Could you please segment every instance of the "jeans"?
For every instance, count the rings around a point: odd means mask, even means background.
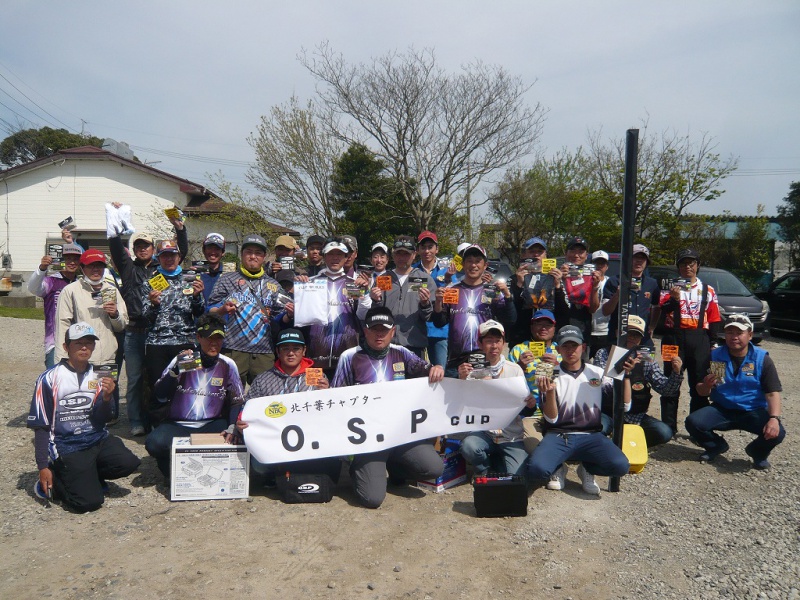
[[[45,369],[48,369],[54,366],[55,362],[54,361],[55,352],[55,348],[50,349],[45,355]]]
[[[665,423],[649,415],[644,415],[640,423],[638,423],[643,429],[648,449],[658,445],[666,443],[671,440],[673,433],[671,428]],[[603,429],[602,430],[603,435],[611,436],[613,428],[613,421],[612,417],[603,413],[601,416]]]
[[[747,446],[746,451],[756,462],[766,459],[774,448],[783,441],[786,433],[783,425],[779,423],[779,435],[775,438],[768,440],[764,439],[763,429],[769,419],[769,411],[765,408],[749,411],[724,408],[716,404],[708,406],[690,414],[685,421],[685,426],[690,435],[707,451],[714,452],[725,446],[724,438],[713,431],[743,430],[759,436]]]
[[[447,338],[429,338],[428,349],[428,357],[431,364],[445,367],[447,360]]]
[[[213,420],[199,428],[188,427],[167,421],[161,423],[150,432],[145,441],[145,447],[148,453],[155,458],[159,469],[169,481],[171,468],[171,457],[172,441],[174,437],[187,437],[194,433],[220,433],[228,428],[228,420],[223,418]],[[225,442],[220,435],[220,444]]]
[[[492,435],[485,431],[469,433],[463,440],[461,446],[461,451],[466,460],[472,464],[476,475],[482,475],[490,471],[512,474],[522,474],[528,457],[523,441],[505,442],[499,443],[495,442]]]
[[[146,421],[144,410],[144,392],[145,388],[144,381],[144,364],[145,344],[147,333],[126,331],[124,341],[124,358],[127,380],[127,387],[126,396],[128,417],[131,427],[144,426]]]
[[[608,438],[600,432],[575,434],[547,432],[528,460],[527,469],[528,478],[532,480],[549,480],[550,476],[567,460],[581,461],[586,471],[593,475],[608,476],[621,476],[628,473],[630,465],[623,452]]]

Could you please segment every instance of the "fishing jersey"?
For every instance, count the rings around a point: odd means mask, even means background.
[[[604,395],[609,402],[613,395],[613,379],[603,376],[603,369],[594,365],[583,363],[581,369],[576,372],[565,371],[562,364],[560,373],[555,382],[556,388],[557,417],[551,421],[545,414],[545,427],[547,432],[584,433],[600,432],[602,428],[601,411]],[[630,410],[630,404],[625,404],[625,411]]]
[[[273,344],[269,317],[283,309],[278,300],[278,295],[283,289],[275,279],[265,274],[258,278],[250,278],[239,272],[231,272],[220,275],[209,300],[209,309],[221,307],[229,297],[237,304],[235,312],[226,316],[227,326],[223,348],[254,354],[273,354]]]
[[[390,344],[388,353],[382,358],[372,358],[360,347],[354,347],[347,350],[341,355],[331,387],[343,387],[355,385],[385,382],[427,376],[431,365],[405,348],[394,344]]]
[[[667,309],[665,319],[665,328],[670,329],[697,329],[700,318],[700,307],[702,300],[703,282],[698,278],[689,290],[680,290],[680,322],[676,327],[674,311]],[[703,329],[709,329],[709,323],[722,321],[719,311],[718,299],[713,287],[707,285],[707,294],[706,313],[703,323]],[[662,290],[660,301],[662,307],[671,302],[670,290]]]
[[[144,283],[141,288],[142,310],[143,317],[148,320],[149,326],[146,341],[146,345],[184,345],[194,343],[196,337],[195,318],[203,315],[205,304],[202,294],[195,295],[183,293],[191,289],[189,282],[184,283],[182,271],[178,270],[175,274],[167,276],[162,274],[170,286],[161,291],[160,304],[154,304],[149,299],[149,294],[153,289],[149,280]]]
[[[48,453],[51,463],[66,454],[87,449],[95,445],[108,436],[105,424],[116,416],[115,402],[103,400],[98,380],[95,376],[92,365],[83,373],[77,372],[64,360],[39,376],[34,391],[27,423],[28,427],[34,429],[46,429],[49,433]]]
[[[354,278],[347,276],[340,276],[333,279],[324,273],[310,279],[313,281],[325,281],[327,286],[328,312],[326,325],[315,324],[308,326],[308,355],[314,362],[315,366],[323,368],[335,368],[343,352],[358,345],[361,328],[359,320],[366,312],[368,305],[363,304],[368,300],[369,296],[363,296],[358,301],[348,298],[347,294],[346,285],[354,283]]]
[[[290,375],[284,371],[278,359],[272,369],[261,373],[255,378],[247,392],[245,402],[253,398],[294,393],[319,389],[306,383],[306,369],[313,365],[313,361],[303,356],[300,367],[296,373]]]
[[[507,358],[512,362],[519,365],[522,370],[523,370],[530,393],[536,400],[537,407],[541,407],[538,386],[536,382],[537,373],[537,367],[542,361],[540,357],[534,357],[534,360],[524,368],[519,361],[522,354],[530,349],[529,342],[525,342],[512,347]],[[560,364],[561,357],[557,350],[557,345],[551,341],[549,345],[545,343],[545,354],[555,354]],[[558,370],[558,365],[554,365],[554,369]]]
[[[504,323],[513,323],[516,319],[516,312],[513,301],[508,300],[498,291],[493,299],[483,283],[473,286],[460,281],[447,287],[459,291],[458,304],[444,304],[442,312],[433,314],[434,325],[441,326],[449,323],[448,348],[448,367],[456,366],[465,354],[479,349],[478,337],[480,325],[489,320],[494,319]]]
[[[199,427],[211,420],[219,418],[228,419],[229,423],[235,422],[235,417],[243,403],[244,391],[235,362],[226,356],[220,355],[213,359],[203,356],[204,366],[198,369],[179,373],[177,363],[180,356],[173,358],[154,387],[154,394],[158,403],[170,403],[166,419],[190,426]]]
[[[43,298],[45,321],[45,327],[44,344],[45,352],[48,352],[55,347],[56,310],[58,299],[62,291],[71,281],[65,280],[61,273],[55,273],[51,275],[46,275],[46,271],[41,271],[37,268],[28,283],[28,290],[33,294],[39,297]]]

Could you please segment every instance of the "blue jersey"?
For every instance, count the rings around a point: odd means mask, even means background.
[[[449,332],[449,324],[442,327],[437,327],[431,319],[427,323],[427,335],[429,339],[447,339]],[[437,287],[444,287],[448,284],[444,280],[449,266],[440,266],[437,260],[436,266],[428,273],[434,281]],[[413,267],[427,272],[421,262],[414,263]],[[431,289],[431,301],[435,301],[435,291]]]

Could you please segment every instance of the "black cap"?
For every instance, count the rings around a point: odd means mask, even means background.
[[[675,263],[677,267],[680,261],[688,258],[695,260],[699,262],[699,254],[695,250],[687,248],[679,251],[676,255]]]
[[[294,271],[287,269],[283,269],[274,274],[274,279],[280,283],[283,282],[294,282],[295,276]]]
[[[307,239],[306,246],[308,246],[312,244],[319,244],[324,246],[326,241],[326,240],[323,236],[317,235],[312,235]]]
[[[341,239],[349,249],[351,253],[358,250],[358,245],[357,241],[355,237],[351,235],[341,235]]]
[[[412,240],[409,236],[399,236],[394,242],[392,246],[393,250],[404,250],[408,252],[413,253],[416,251],[416,247]]]
[[[584,343],[584,338],[580,329],[572,325],[563,326],[558,332],[557,337],[557,344],[560,344],[571,341],[580,344]]]
[[[276,346],[289,343],[304,345],[307,345],[303,334],[300,330],[294,328],[290,328],[281,331]]]
[[[248,234],[244,239],[241,245],[242,251],[247,245],[252,245],[257,246],[261,248],[266,252],[268,251],[268,247],[264,238],[256,234]]]
[[[573,237],[567,242],[566,249],[570,249],[575,246],[583,246],[588,251],[589,247],[588,242],[584,238],[580,237]]]
[[[395,323],[393,316],[389,310],[385,310],[372,312],[372,311],[366,316],[365,325],[368,328],[382,326],[387,329],[391,329]]]

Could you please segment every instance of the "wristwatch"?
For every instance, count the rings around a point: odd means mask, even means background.
[[[775,419],[780,423],[782,422],[781,417],[782,416],[775,415],[771,415],[770,414],[769,419]]]

